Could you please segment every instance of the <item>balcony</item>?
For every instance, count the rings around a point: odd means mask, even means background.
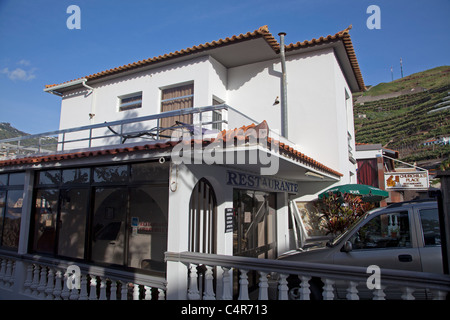
[[[225,104],[218,105],[169,111],[153,115],[96,124],[42,133],[7,139],[0,140],[0,160],[6,160],[16,158],[61,153],[70,151],[92,149],[127,144],[129,145],[148,142],[163,141],[177,139],[186,134],[193,136],[200,135],[204,138],[215,138],[220,131],[236,128],[258,122],[237,110]],[[193,123],[184,123],[177,120],[175,125],[167,127],[162,125],[163,120],[170,118],[174,121],[183,116],[190,116]],[[274,131],[270,129],[270,136],[293,147],[295,144],[281,137]]]

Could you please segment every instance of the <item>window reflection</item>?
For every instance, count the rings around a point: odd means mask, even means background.
[[[126,182],[128,178],[128,167],[125,165],[118,165],[120,166],[116,166],[96,167],[94,170],[94,182],[100,183],[117,182]]]
[[[36,209],[35,222],[35,229],[34,236],[35,234],[34,249],[37,251],[45,253],[54,253],[56,230],[56,224],[59,189],[48,189],[46,190],[39,190],[36,197],[36,201],[35,205]]]

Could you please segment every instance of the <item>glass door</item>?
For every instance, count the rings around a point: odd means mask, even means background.
[[[270,259],[276,259],[276,237],[275,194],[260,191],[246,190],[241,190],[235,189],[234,194],[235,224],[234,231],[234,246],[233,255]]]

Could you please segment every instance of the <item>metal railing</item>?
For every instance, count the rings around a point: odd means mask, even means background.
[[[53,154],[76,150],[81,150],[93,148],[100,148],[105,146],[120,145],[126,143],[137,143],[175,139],[187,133],[193,135],[200,133],[205,137],[215,137],[219,131],[243,127],[253,123],[257,124],[260,122],[225,104],[218,105],[181,109],[152,115],[95,124],[6,139],[0,140],[0,160],[5,160],[35,155]],[[192,123],[177,122],[177,125],[169,126],[162,126],[163,119],[191,115]],[[283,137],[275,130],[269,129],[269,136],[294,148],[298,147],[295,143]]]
[[[0,159],[7,159],[12,157],[61,152],[69,150],[95,147],[116,144],[121,144],[127,139],[136,139],[132,141],[171,139],[171,132],[178,131],[181,133],[186,130],[190,131],[192,126],[211,129],[211,133],[218,132],[219,130],[213,130],[213,124],[221,130],[228,128],[227,111],[231,110],[239,116],[234,119],[240,118],[241,125],[246,124],[252,119],[224,104],[220,105],[184,109],[164,112],[157,114],[96,124],[77,127],[18,137],[0,140]],[[168,127],[164,127],[160,124],[162,119],[192,114],[193,118],[193,124],[180,124]],[[221,120],[212,121],[212,111],[219,112],[223,115]]]

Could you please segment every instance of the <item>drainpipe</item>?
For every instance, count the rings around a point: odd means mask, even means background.
[[[282,71],[281,95],[281,135],[287,139],[288,139],[288,122],[287,101],[287,84],[286,67],[285,52],[285,48],[284,37],[286,34],[285,32],[281,32],[278,34],[280,37],[280,51]]]

